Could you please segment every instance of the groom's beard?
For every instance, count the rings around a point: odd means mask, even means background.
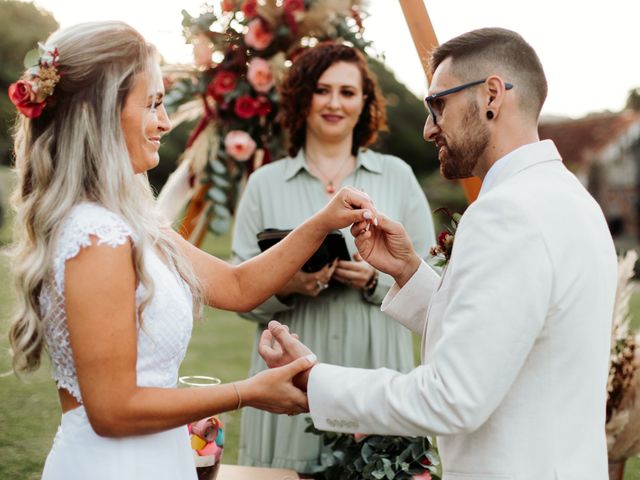
[[[473,101],[469,106],[462,120],[459,131],[461,140],[457,140],[453,137],[449,143],[441,137],[436,137],[436,144],[440,147],[438,153],[441,174],[448,179],[461,179],[471,177],[479,159],[484,153],[489,143],[490,132],[480,119],[478,103]]]

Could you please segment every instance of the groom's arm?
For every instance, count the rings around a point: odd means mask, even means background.
[[[514,208],[508,212],[489,209],[474,212],[472,206],[461,223],[456,236],[456,245],[448,272],[449,280],[441,297],[444,303],[431,306],[439,314],[439,339],[431,344],[426,363],[406,375],[386,369],[366,370],[319,364],[311,370],[308,383],[310,412],[316,427],[323,430],[366,433],[409,435],[451,435],[473,431],[480,427],[502,402],[516,380],[544,324],[547,312],[552,282],[551,264],[544,242],[526,212]],[[544,377],[540,377],[529,388],[544,390]],[[509,228],[491,228],[495,225],[505,225]]]
[[[432,296],[435,292],[440,282],[440,276],[422,260],[418,269],[402,288],[396,283],[391,288],[384,299],[381,306],[382,311],[417,334],[422,335],[426,324],[428,308]]]

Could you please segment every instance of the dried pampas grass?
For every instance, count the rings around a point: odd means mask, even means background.
[[[606,427],[609,461],[620,461],[640,453],[640,373],[638,368],[640,364],[640,349],[635,347],[640,341],[640,334],[629,333],[629,303],[632,291],[631,279],[634,273],[634,267],[639,255],[634,251],[630,251],[619,261],[618,276],[618,284],[612,324],[612,338],[610,368],[608,384],[607,419]]]

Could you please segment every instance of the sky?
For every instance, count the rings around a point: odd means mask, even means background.
[[[534,1],[512,0],[424,0],[439,43],[472,29],[497,26],[516,30],[533,46],[542,61],[549,82],[549,94],[542,113],[546,115],[559,115],[577,118],[592,112],[622,109],[630,89],[640,87],[640,0],[538,0]],[[62,27],[83,21],[116,19],[125,21],[139,30],[148,40],[156,45],[168,62],[187,63],[191,61],[191,47],[185,44],[181,32],[182,8],[196,15],[204,0],[107,0],[36,0],[36,4],[53,13]],[[374,43],[376,50],[385,56],[387,64],[399,80],[421,98],[427,93],[428,86],[398,0],[369,0],[369,17],[365,22],[365,36]]]

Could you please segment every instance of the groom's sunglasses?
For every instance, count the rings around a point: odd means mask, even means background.
[[[453,94],[471,87],[484,83],[488,79],[478,80],[460,85],[437,93],[426,97],[425,102],[429,110],[432,119],[435,125],[437,125],[437,115],[441,116],[444,108],[444,102],[441,97]],[[509,90],[513,88],[513,85],[509,83],[505,83],[505,89]]]

